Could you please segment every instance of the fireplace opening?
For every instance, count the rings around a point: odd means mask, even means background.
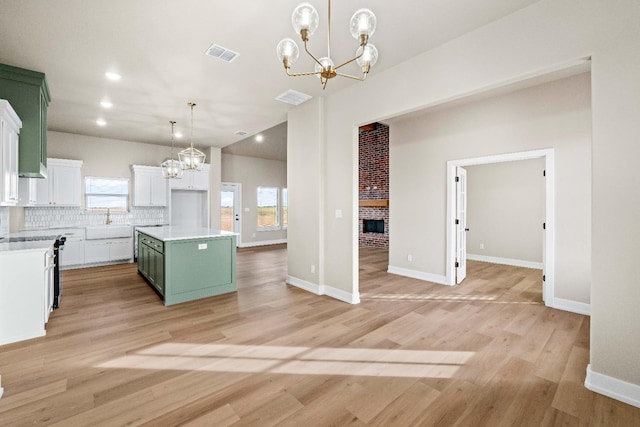
[[[363,233],[375,233],[384,234],[384,220],[380,219],[381,220],[363,219]]]

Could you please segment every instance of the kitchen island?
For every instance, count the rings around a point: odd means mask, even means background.
[[[236,291],[236,233],[205,228],[161,226],[163,227],[138,227],[138,271],[163,298],[164,305],[171,305],[179,303]]]

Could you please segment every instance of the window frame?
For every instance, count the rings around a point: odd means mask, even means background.
[[[282,187],[281,190],[281,195],[280,199],[281,205],[280,212],[281,220],[280,218],[281,229],[286,230],[288,229],[288,187]],[[284,216],[285,209],[285,207],[287,212],[286,217],[287,217],[287,221],[286,224],[284,220],[285,214]],[[286,204],[285,202],[286,199]]]
[[[84,178],[84,204],[85,212],[90,213],[103,213],[109,210],[114,213],[128,213],[130,210],[129,198],[130,194],[130,178],[114,177],[86,176]],[[87,186],[91,180],[101,180],[118,181],[126,183],[126,193],[111,193],[89,192],[87,190]],[[124,208],[98,207],[89,207],[89,196],[106,196],[123,198],[125,202]]]
[[[276,186],[258,186],[256,190],[256,221],[257,231],[274,231],[282,229],[281,223],[280,212],[280,203],[281,205],[280,196],[280,188]],[[260,189],[276,189],[276,195],[275,199],[276,205],[276,211],[275,218],[277,222],[276,225],[262,226],[259,225],[260,213]]]

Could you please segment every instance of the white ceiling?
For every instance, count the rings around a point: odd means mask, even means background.
[[[189,101],[197,102],[194,112],[194,144],[202,148],[209,146],[223,147],[246,138],[234,135],[239,129],[251,136],[284,122],[291,106],[273,99],[290,88],[318,97],[332,93],[352,84],[368,84],[338,77],[330,81],[324,93],[316,77],[287,77],[274,52],[280,38],[289,37],[299,41],[290,24],[290,15],[300,0],[208,0],[116,0],[100,1],[78,0],[2,0],[0,6],[0,62],[46,73],[52,98],[48,116],[48,129],[58,131],[124,140],[169,145],[170,120],[177,120],[176,129],[186,135],[177,145],[187,145],[189,132]],[[370,41],[378,47],[380,57],[370,76],[423,52],[538,1],[534,0],[408,0],[392,2],[387,0],[354,0],[332,2],[332,58],[340,63],[355,53],[356,41],[349,35],[348,22],[354,10],[366,6],[376,13],[379,26]],[[310,50],[318,56],[325,56],[327,4],[323,1],[311,0],[318,10],[321,20],[320,28],[310,41]],[[203,54],[213,42],[241,54],[233,63],[226,63]],[[303,55],[293,67],[292,72],[312,70],[313,62]],[[121,82],[110,82],[103,76],[107,70],[114,70],[123,75]],[[115,106],[105,111],[98,103],[107,97]],[[102,116],[109,124],[99,128],[94,121]]]

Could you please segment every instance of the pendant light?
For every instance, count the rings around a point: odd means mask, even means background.
[[[190,101],[188,104],[191,109],[191,140],[190,147],[183,150],[178,153],[181,168],[184,170],[201,171],[203,168],[206,156],[203,152],[195,148],[193,144],[193,108],[197,105]]]
[[[174,129],[175,121],[170,121],[171,127],[171,155],[170,159],[165,160],[161,165],[162,174],[164,178],[169,179],[178,179],[182,178],[183,172],[179,161],[174,159],[173,155],[174,153]]]

